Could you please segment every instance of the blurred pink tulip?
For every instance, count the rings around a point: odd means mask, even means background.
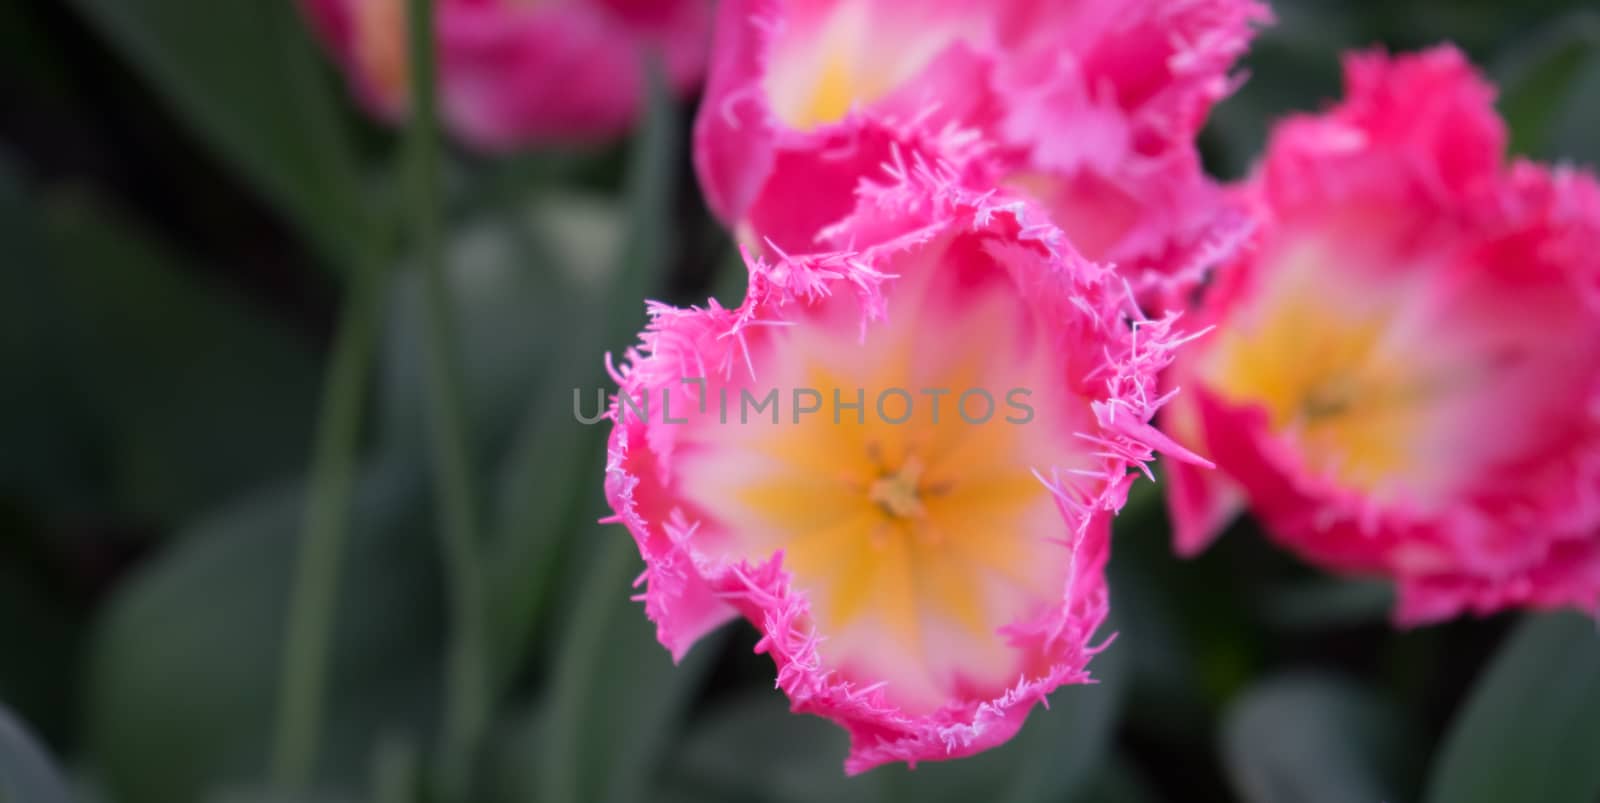
[[[503,150],[541,143],[615,138],[630,126],[641,110],[645,88],[644,61],[650,54],[660,59],[669,86],[681,95],[693,91],[703,79],[712,9],[706,0],[439,0],[437,7],[440,109],[447,129],[463,143],[483,150]],[[355,93],[369,110],[387,121],[404,118],[409,100],[405,0],[302,0],[314,27],[347,75]]]
[[[1194,140],[1212,105],[1236,86],[1230,72],[1267,10],[1251,0],[1061,2],[1034,0],[940,0],[921,4],[877,0],[727,0],[719,8],[710,78],[696,127],[695,162],[709,206],[747,243],[801,253],[824,246],[818,235],[850,212],[859,183],[880,180],[887,163],[923,161],[951,166],[977,192],[1000,186],[1036,201],[1088,259],[1114,262],[1144,296],[1186,289],[1246,234],[1248,220],[1203,173]]]
[[[1176,448],[1148,423],[1161,403],[1156,378],[1182,340],[1171,319],[1143,320],[1125,282],[1110,267],[1085,260],[1039,210],[1013,198],[961,191],[947,177],[917,171],[863,193],[863,211],[845,220],[838,236],[876,243],[861,250],[752,260],[749,294],[738,309],[652,307],[650,325],[619,371],[605,490],[617,520],[630,530],[647,564],[643,597],[662,643],[679,657],[708,630],[738,615],[757,627],[794,711],[829,717],[852,734],[846,770],[965,757],[1008,741],[1049,691],[1085,681],[1108,602],[1104,573],[1111,519],[1155,449]],[[773,409],[750,413],[759,398]]]
[[[1453,47],[1410,54],[1356,53],[1345,60],[1347,98],[1325,114],[1294,117],[1277,126],[1258,172],[1239,189],[1259,211],[1260,227],[1251,250],[1221,270],[1195,313],[1219,329],[1182,355],[1169,380],[1185,391],[1166,413],[1171,433],[1216,461],[1221,471],[1204,474],[1174,465],[1170,495],[1180,552],[1200,551],[1239,507],[1248,505],[1272,538],[1310,561],[1334,571],[1388,576],[1399,585],[1398,621],[1410,624],[1513,607],[1600,609],[1600,187],[1590,173],[1520,162],[1504,165],[1505,127],[1493,109],[1494,91]]]

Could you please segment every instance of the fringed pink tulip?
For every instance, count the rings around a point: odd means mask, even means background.
[[[1170,320],[1141,319],[1125,284],[1110,268],[1087,261],[1031,207],[953,189],[949,177],[919,169],[863,192],[864,212],[844,223],[838,237],[873,244],[856,251],[751,259],[749,295],[738,309],[654,307],[640,346],[619,368],[605,492],[618,520],[632,533],[646,562],[644,602],[662,643],[678,657],[713,626],[741,615],[758,628],[794,710],[831,718],[851,733],[850,774],[896,760],[912,763],[966,756],[1008,741],[1035,704],[1060,685],[1083,683],[1108,604],[1104,577],[1110,516],[1123,504],[1129,483],[1166,441],[1148,423],[1159,404],[1155,379],[1179,341]]]
[[[661,62],[668,85],[681,94],[695,89],[704,74],[712,15],[709,0],[437,0],[437,22],[440,105],[445,124],[460,141],[479,149],[504,150],[533,143],[603,139],[621,134],[639,114],[645,90],[644,61],[651,54]],[[302,0],[314,27],[346,73],[356,94],[373,113],[392,122],[404,118],[409,100],[405,0]]]
[[[1346,60],[1347,100],[1324,115],[1290,118],[1275,131],[1260,171],[1241,189],[1258,207],[1263,222],[1248,256],[1224,268],[1197,313],[1220,330],[1183,356],[1171,373],[1186,395],[1165,414],[1173,435],[1216,460],[1222,471],[1208,477],[1175,465],[1170,496],[1181,552],[1202,549],[1238,506],[1246,503],[1273,537],[1308,560],[1335,571],[1390,576],[1399,585],[1397,620],[1407,625],[1513,607],[1600,609],[1600,284],[1600,188],[1591,174],[1503,160],[1505,129],[1492,108],[1493,91],[1455,49],[1440,48],[1413,55],[1356,54]]]
[[[695,134],[695,162],[711,208],[747,243],[793,251],[817,250],[819,232],[851,213],[852,191],[863,178],[875,179],[895,150],[955,165],[971,189],[1001,186],[1039,202],[1088,259],[1115,262],[1144,295],[1161,285],[1182,291],[1247,233],[1247,220],[1202,173],[1193,140],[1212,104],[1234,87],[1228,73],[1266,11],[1252,0],[1045,2],[1034,0],[951,0],[915,4],[877,0],[725,0],[719,10],[712,67]]]

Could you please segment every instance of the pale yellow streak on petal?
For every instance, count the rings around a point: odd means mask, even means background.
[[[1422,374],[1385,353],[1384,339],[1392,316],[1386,309],[1345,310],[1336,308],[1311,287],[1295,286],[1264,296],[1261,311],[1252,324],[1224,331],[1208,370],[1213,387],[1229,401],[1262,405],[1274,430],[1295,440],[1308,467],[1356,489],[1371,489],[1408,468],[1407,434],[1415,423]]]
[[[870,540],[874,530],[882,520],[881,514],[864,504],[861,509],[829,526],[798,534],[784,546],[787,566],[795,573],[823,580],[831,578],[859,556],[869,556]]]
[[[834,48],[826,55],[816,83],[805,106],[791,122],[796,128],[807,129],[841,120],[852,105],[862,94],[855,71],[841,48]]]
[[[856,493],[842,483],[829,483],[801,477],[774,480],[748,486],[736,491],[736,497],[741,503],[780,530],[794,536],[827,528],[864,510],[871,510]]]
[[[936,548],[924,549],[914,551],[921,603],[943,618],[954,621],[972,635],[980,638],[989,634],[990,629],[979,591],[979,574],[969,565],[965,565],[952,551]]]
[[[826,622],[830,628],[843,628],[855,622],[880,586],[877,575],[886,569],[886,562],[879,550],[866,542],[873,538],[873,528],[891,526],[878,519],[867,526],[859,535],[863,540],[852,549],[836,555],[833,559],[840,562],[841,567],[834,576],[822,606]]]
[[[897,527],[890,537],[884,539],[874,587],[867,592],[876,600],[874,606],[888,628],[913,655],[922,656],[922,639],[917,589],[918,579],[912,557],[910,534]]]
[[[1032,591],[1046,591],[1037,585],[1038,572],[1032,562],[1038,560],[1049,535],[1033,529],[1040,506],[1051,504],[1037,480],[1029,475],[1026,482],[1015,480],[1002,484],[997,482],[994,495],[977,504],[971,502],[972,495],[964,495],[960,498],[929,500],[927,526],[932,529],[941,547],[962,561],[986,568]]]

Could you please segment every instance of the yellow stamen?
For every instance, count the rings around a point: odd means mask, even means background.
[[[1369,298],[1348,302],[1300,279],[1314,267],[1297,263],[1327,257],[1304,253],[1295,255],[1275,286],[1264,288],[1253,315],[1224,330],[1206,370],[1212,386],[1231,402],[1261,405],[1266,411],[1273,430],[1293,440],[1310,469],[1355,490],[1372,491],[1406,469],[1412,458],[1407,445],[1421,413],[1415,403],[1426,396],[1427,378],[1415,360],[1398,351],[1387,337],[1394,321],[1394,312]]]
[[[868,493],[869,499],[892,517],[909,519],[924,517],[925,511],[920,501],[919,482],[924,466],[914,457],[910,457],[899,471],[881,477],[870,486]]]
[[[1026,433],[1006,424],[971,425],[945,407],[937,425],[922,408],[906,424],[889,424],[870,414],[861,425],[847,415],[839,425],[825,412],[797,426],[778,430],[758,448],[787,469],[774,478],[748,484],[737,494],[741,503],[782,540],[787,565],[812,592],[817,615],[831,628],[845,627],[871,614],[909,646],[920,638],[923,615],[933,612],[978,636],[999,624],[988,620],[985,583],[1035,575],[1018,539],[1032,536],[1020,522],[1031,511],[1049,505],[1048,492],[1016,457]],[[819,368],[810,375],[808,386],[826,389],[858,385]],[[950,386],[969,386],[971,373],[953,371]]]
[[[842,119],[849,110],[851,105],[861,93],[861,88],[845,56],[838,48],[828,56],[808,101],[793,122],[798,128],[807,129]]]

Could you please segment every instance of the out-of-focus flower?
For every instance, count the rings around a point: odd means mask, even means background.
[[[850,773],[888,762],[940,760],[972,754],[1010,739],[1035,703],[1060,685],[1087,682],[1093,635],[1108,611],[1104,577],[1110,518],[1155,447],[1176,446],[1147,424],[1158,406],[1156,379],[1178,341],[1170,320],[1143,320],[1113,269],[1086,261],[1031,207],[953,189],[946,178],[919,171],[865,191],[865,212],[843,224],[874,245],[855,251],[751,260],[749,295],[738,309],[654,307],[640,347],[619,370],[605,490],[617,519],[631,531],[647,564],[644,600],[662,643],[679,657],[706,631],[739,614],[758,627],[794,710],[829,717],[851,732]]]
[[[643,62],[649,53],[660,59],[668,85],[682,94],[694,89],[704,75],[712,13],[708,0],[439,0],[436,7],[441,115],[454,136],[475,148],[500,150],[538,142],[584,140],[613,137],[624,131],[639,114],[645,90]],[[355,93],[373,113],[392,122],[404,117],[409,99],[405,0],[302,0],[314,27],[347,74]]]
[[[1323,115],[1292,118],[1275,130],[1261,169],[1241,190],[1260,209],[1261,228],[1247,256],[1221,270],[1197,314],[1220,329],[1182,357],[1171,373],[1185,395],[1165,414],[1173,435],[1216,460],[1222,471],[1207,477],[1175,465],[1170,494],[1180,552],[1201,550],[1240,504],[1248,504],[1272,537],[1307,559],[1336,571],[1388,575],[1399,587],[1398,621],[1411,624],[1515,606],[1600,606],[1600,283],[1600,190],[1591,174],[1525,163],[1504,164],[1505,129],[1492,108],[1493,91],[1456,50],[1444,47],[1412,55],[1358,54],[1346,58],[1347,100]]]
[[[792,251],[815,250],[817,233],[850,213],[855,186],[899,153],[954,165],[974,190],[1002,186],[1040,202],[1088,259],[1116,262],[1141,291],[1158,284],[1192,285],[1215,256],[1242,239],[1248,221],[1202,173],[1193,140],[1212,104],[1234,87],[1228,73],[1267,11],[1252,0],[1041,2],[1034,0],[950,0],[915,4],[877,0],[728,0],[720,5],[711,73],[695,134],[695,161],[708,203],[744,240]]]

